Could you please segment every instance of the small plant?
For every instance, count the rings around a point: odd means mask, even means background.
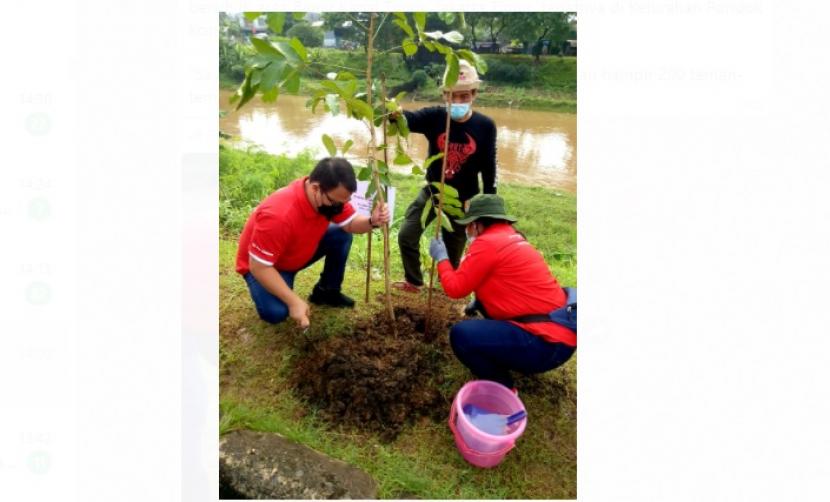
[[[311,59],[304,43],[296,36],[290,38],[281,36],[287,13],[265,13],[267,24],[276,37],[252,35],[250,41],[257,53],[247,63],[243,82],[229,100],[239,109],[259,93],[263,102],[276,102],[281,89],[294,93],[299,90],[301,76],[312,70],[326,76],[307,103],[313,114],[321,103],[325,111],[335,115],[343,113],[348,117],[362,121],[368,130],[370,140],[365,154],[366,166],[358,166],[357,179],[370,181],[367,196],[383,204],[387,199],[387,191],[390,186],[388,151],[394,147],[393,165],[413,164],[401,142],[401,138],[408,138],[409,131],[403,113],[395,123],[388,122],[389,115],[400,111],[401,92],[390,100],[386,95],[385,76],[378,80],[372,66],[378,56],[400,49],[405,57],[413,57],[420,47],[444,56],[447,70],[444,74],[444,85],[449,88],[457,82],[460,58],[467,60],[482,73],[486,72],[486,63],[469,49],[453,49],[450,44],[460,44],[464,37],[457,31],[425,31],[426,12],[408,14],[397,12],[383,14],[378,25],[378,14],[371,13],[366,24],[356,19],[357,26],[366,33],[366,72],[352,67],[325,68],[316,58],[321,53],[313,51]],[[438,186],[438,206],[433,208],[437,217],[436,229],[448,222],[441,216],[462,214],[456,193],[444,184],[443,175]],[[380,27],[388,21],[399,27],[403,36],[399,45],[378,53],[373,46]],[[389,266],[389,224],[382,226],[384,245],[384,273],[387,311],[390,319],[395,320],[392,306]],[[330,155],[335,155],[339,149],[327,134],[320,138]],[[432,156],[423,167],[414,164],[412,174],[423,175],[425,168],[440,156]],[[367,297],[371,265],[370,248],[367,252]],[[245,17],[252,21],[264,14],[258,12],[246,12]],[[349,139],[340,150],[344,155],[354,142]],[[375,127],[382,127],[383,141],[379,144]],[[294,20],[301,20],[305,13],[292,13]],[[365,77],[365,87],[359,91],[360,77]],[[454,21],[457,16],[444,14],[444,18]],[[395,145],[389,145],[389,138],[395,138]],[[383,152],[383,161],[377,158],[378,152]],[[451,121],[447,113],[447,131]],[[463,14],[456,18],[463,24]],[[426,73],[418,77],[425,82]]]

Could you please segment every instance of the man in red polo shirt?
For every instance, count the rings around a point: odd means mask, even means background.
[[[568,297],[551,273],[542,256],[512,225],[516,218],[506,215],[503,200],[495,194],[481,194],[473,198],[465,218],[457,220],[465,226],[470,245],[457,270],[453,268],[441,239],[432,239],[429,252],[436,261],[441,284],[446,294],[452,298],[462,298],[475,291],[475,302],[486,318],[460,321],[450,329],[450,342],[455,354],[477,377],[494,381],[513,388],[512,370],[527,374],[539,373],[553,369],[565,363],[576,349],[576,333],[565,326],[552,322],[523,322],[514,319],[545,314],[564,306]]]
[[[318,163],[309,176],[298,179],[265,198],[251,214],[241,234],[237,256],[236,269],[245,279],[259,316],[267,322],[278,323],[290,316],[303,328],[309,327],[309,305],[292,290],[295,274],[325,256],[325,263],[320,278],[309,298],[312,303],[337,307],[353,307],[354,301],[340,292],[353,233],[365,233],[389,221],[389,214],[385,205],[377,204],[370,217],[358,215],[349,201],[357,186],[353,166],[344,158],[325,158]]]

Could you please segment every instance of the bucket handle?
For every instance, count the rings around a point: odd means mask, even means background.
[[[450,429],[456,438],[460,437],[460,433],[458,432],[456,424],[457,412],[455,405],[455,401],[452,402],[448,424]],[[468,447],[462,437],[462,441],[457,441],[456,445],[463,453],[476,455],[479,456],[484,454]],[[486,453],[486,455],[499,455],[506,454],[515,447],[515,441],[501,450]]]

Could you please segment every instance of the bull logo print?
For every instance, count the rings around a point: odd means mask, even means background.
[[[447,154],[447,160],[445,174],[446,179],[452,179],[466,161],[476,150],[476,142],[468,133],[464,133],[467,139],[467,143],[456,143],[450,142],[449,147],[449,151]],[[437,144],[440,151],[445,151],[445,133],[441,133],[437,139]]]

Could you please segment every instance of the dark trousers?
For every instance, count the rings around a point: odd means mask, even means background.
[[[515,371],[525,374],[534,374],[551,370],[565,364],[576,349],[562,343],[551,343],[507,321],[484,319],[462,321],[454,325],[450,332],[450,342],[455,355],[477,378],[495,381],[511,388],[514,384],[510,371]]]
[[[424,230],[421,225],[421,215],[430,195],[428,189],[424,187],[406,211],[404,220],[399,231],[398,240],[406,281],[419,287],[424,283],[421,268],[420,257],[420,240]],[[449,232],[442,227],[442,237],[447,249],[449,258],[454,268],[458,268],[466,241],[465,226],[457,224],[450,220],[454,232]],[[430,210],[427,217],[425,227],[436,218],[434,210]]]
[[[353,236],[336,225],[330,224],[326,232],[321,240],[315,253],[309,262],[299,270],[306,269],[321,258],[325,257],[324,267],[316,287],[326,290],[340,290],[344,279],[346,264],[352,242]],[[267,322],[275,324],[281,322],[287,318],[289,314],[287,305],[280,299],[269,292],[249,272],[244,275],[253,301],[260,318]],[[294,279],[298,271],[278,271],[290,288],[293,289]]]

